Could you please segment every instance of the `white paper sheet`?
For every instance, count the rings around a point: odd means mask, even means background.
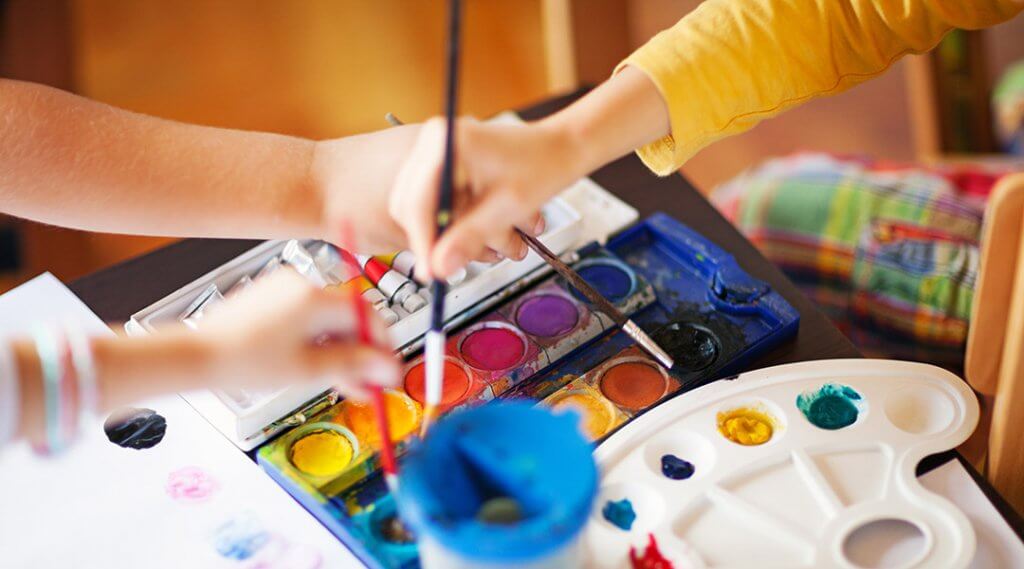
[[[17,445],[0,455],[0,567],[39,568],[73,567],[77,569],[192,567],[235,569],[306,569],[362,566],[347,549],[251,461],[210,426],[178,396],[173,395],[137,405],[156,410],[168,420],[167,432],[162,442],[148,450],[123,449],[108,441],[99,423],[66,454],[52,459],[38,458],[24,445]],[[0,298],[0,337],[25,331],[34,322],[75,320],[92,333],[113,333],[60,282],[47,273]]]
[[[923,475],[919,479],[926,488],[948,499],[966,514],[975,530],[977,538],[977,552],[971,565],[972,569],[1007,569],[1024,567],[1024,545],[994,507],[961,464],[955,459]]]

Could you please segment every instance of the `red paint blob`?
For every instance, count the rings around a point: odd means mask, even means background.
[[[649,539],[648,544],[643,554],[638,557],[635,546],[630,548],[630,559],[633,569],[673,569],[673,564],[660,553],[654,534],[649,534]]]
[[[466,363],[477,369],[492,371],[509,369],[520,363],[525,355],[526,348],[523,339],[512,330],[501,327],[485,327],[472,332],[462,340],[460,350]]]
[[[444,381],[442,392],[441,405],[446,407],[457,404],[465,398],[469,389],[469,377],[461,366],[451,361],[446,360],[444,364]],[[421,362],[409,370],[406,375],[404,384],[407,394],[421,404],[426,404],[425,383],[425,365]]]

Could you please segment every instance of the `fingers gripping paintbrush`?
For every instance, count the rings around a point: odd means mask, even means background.
[[[581,292],[597,309],[609,316],[628,335],[643,349],[653,357],[667,369],[671,369],[674,364],[673,359],[630,319],[626,316],[592,287],[576,272],[562,261],[538,239],[517,228],[517,232],[523,240],[571,285]]]
[[[446,135],[437,209],[435,239],[442,235],[451,222],[454,189],[455,133],[455,115],[457,104],[458,67],[460,50],[461,0],[449,0],[449,32],[447,58],[446,107]],[[425,337],[425,366],[426,406],[420,435],[425,435],[438,413],[443,391],[444,349],[446,339],[444,329],[444,311],[447,283],[442,279],[435,278],[432,282],[431,291],[434,300],[431,317],[431,326]]]

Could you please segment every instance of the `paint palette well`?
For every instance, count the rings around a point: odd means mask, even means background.
[[[652,407],[665,398],[679,390],[681,386],[679,380],[669,374],[655,361],[637,347],[631,347],[620,352],[592,371],[571,381],[562,388],[545,398],[540,404],[558,411],[571,410],[581,415],[581,431],[591,441],[599,440],[640,412]]]
[[[643,551],[653,536],[661,553],[677,567],[854,567],[855,554],[850,549],[854,534],[874,521],[886,519],[909,524],[924,536],[923,545],[906,567],[966,567],[974,553],[974,534],[965,516],[944,500],[923,490],[913,474],[923,456],[955,447],[966,439],[978,421],[978,403],[965,382],[944,370],[923,364],[874,360],[833,360],[780,366],[743,374],[734,380],[713,383],[657,407],[626,425],[599,446],[595,455],[604,474],[597,504],[584,536],[592,567],[627,566],[630,547]],[[628,502],[635,516],[627,528],[601,511],[606,504]],[[689,463],[687,476],[668,476],[665,457]]]

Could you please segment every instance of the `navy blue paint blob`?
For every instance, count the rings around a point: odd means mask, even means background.
[[[837,430],[851,425],[857,420],[862,404],[862,399],[859,393],[847,386],[832,384],[825,384],[817,391],[800,394],[795,402],[797,406],[810,423],[820,428],[828,430]]]
[[[616,303],[624,299],[632,292],[633,282],[631,275],[621,268],[612,264],[602,263],[596,263],[581,267],[577,272],[581,277],[609,301]],[[587,302],[585,296],[573,287],[571,292],[582,301]]]
[[[695,468],[693,464],[672,454],[667,454],[662,456],[661,461],[661,469],[664,476],[674,480],[684,480],[692,477],[695,472]]]
[[[611,524],[625,531],[630,530],[637,516],[629,499],[624,499],[617,501],[608,500],[602,509],[602,515]]]
[[[109,441],[121,447],[139,450],[152,448],[161,442],[166,432],[166,419],[153,410],[142,408],[124,408],[116,411],[110,415],[103,425],[104,429]]]

